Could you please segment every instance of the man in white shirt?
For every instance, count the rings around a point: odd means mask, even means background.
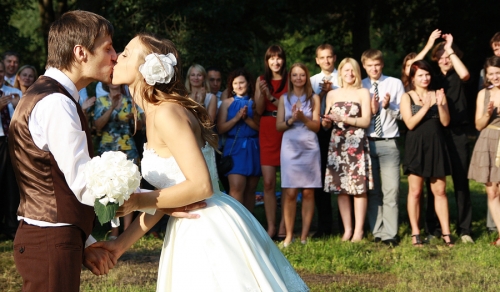
[[[10,120],[14,113],[14,109],[22,95],[21,90],[4,85],[0,87],[0,147],[0,222],[3,222],[1,232],[9,238],[14,239],[18,224],[17,215],[17,209],[19,205],[19,189],[15,177],[8,148],[8,128]],[[3,80],[5,69],[4,63],[0,62],[0,80]]]
[[[8,51],[4,53],[4,55],[3,62],[5,66],[5,75],[3,80],[5,80],[9,86],[14,86],[17,70],[18,72],[19,64],[19,57],[17,53],[12,51]]]
[[[315,75],[310,78],[312,86],[314,92],[319,95],[321,100],[320,115],[322,117],[327,113],[326,106],[326,96],[329,91],[338,88],[337,70],[335,68],[336,57],[333,46],[329,44],[322,44],[316,48],[316,62],[321,69],[321,72]],[[326,237],[332,235],[333,221],[331,203],[331,194],[324,191],[322,187],[315,189],[315,204],[318,211],[318,226],[317,230],[313,236],[315,238]],[[329,142],[331,137],[331,129],[324,129],[321,127],[317,134],[320,148],[322,177],[322,181],[324,181],[328,151]]]
[[[89,160],[92,150],[89,131],[81,108],[78,103],[79,97],[78,91],[94,80],[110,82],[113,68],[116,61],[116,53],[112,45],[113,26],[106,19],[93,13],[82,11],[70,11],[52,24],[49,34],[47,70],[30,88],[18,104],[9,128],[9,147],[20,192],[20,202],[18,213],[20,222],[14,242],[14,258],[17,270],[23,279],[23,291],[79,291],[81,264],[85,265],[96,275],[106,274],[116,261],[112,254],[101,248],[91,247],[95,240],[90,236],[95,216],[93,212],[94,197],[85,189],[84,166]]]
[[[370,227],[376,242],[381,241],[390,246],[396,246],[398,242],[398,205],[400,174],[400,155],[396,140],[399,135],[397,121],[400,117],[399,106],[401,97],[404,93],[404,88],[401,80],[381,74],[384,64],[382,52],[378,50],[370,49],[362,53],[361,60],[368,77],[362,80],[362,86],[370,91],[372,101],[371,106],[373,116],[367,134],[369,140],[374,184],[374,189],[369,192],[367,215]]]

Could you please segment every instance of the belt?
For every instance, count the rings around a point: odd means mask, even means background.
[[[497,149],[495,161],[495,165],[496,167],[500,167],[500,138],[498,144]],[[492,125],[488,125],[486,128],[492,129],[495,130],[500,130],[500,127]]]
[[[264,116],[269,116],[276,117],[277,115],[277,110],[271,111],[267,111],[267,110],[261,115]]]
[[[389,141],[395,139],[395,137],[391,138],[386,138],[372,137],[368,137],[368,140],[373,141]]]

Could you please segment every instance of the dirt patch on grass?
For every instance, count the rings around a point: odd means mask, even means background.
[[[382,289],[393,283],[396,283],[397,279],[396,275],[388,274],[364,274],[360,275],[354,274],[355,275],[331,274],[319,274],[299,273],[303,280],[310,286],[327,286],[336,283],[340,286],[347,286],[351,285],[358,286],[366,288],[378,289]]]

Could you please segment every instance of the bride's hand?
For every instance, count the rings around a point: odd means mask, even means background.
[[[204,208],[207,206],[206,202],[202,201],[198,202],[196,202],[186,206],[177,208],[168,208],[160,209],[158,210],[170,216],[180,218],[195,219],[200,217],[199,214],[192,214],[188,212],[191,211]]]
[[[135,199],[138,194],[132,193],[134,194],[131,194],[129,199],[124,202],[123,205],[121,205],[117,211],[115,216],[118,217],[122,217],[128,214],[140,209],[135,203]]]

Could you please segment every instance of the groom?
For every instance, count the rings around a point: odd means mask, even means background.
[[[90,235],[94,223],[93,198],[86,190],[83,167],[93,154],[89,130],[81,108],[78,103],[79,97],[78,91],[96,79],[109,84],[117,56],[112,44],[113,27],[110,22],[98,15],[82,11],[73,11],[65,14],[52,24],[49,32],[47,70],[29,89],[17,106],[9,128],[9,147],[20,191],[20,205],[18,210],[19,226],[14,242],[14,258],[17,269],[23,279],[23,291],[79,291],[81,267],[82,263],[97,275],[105,275],[117,260],[104,249],[91,247],[95,241]]]

